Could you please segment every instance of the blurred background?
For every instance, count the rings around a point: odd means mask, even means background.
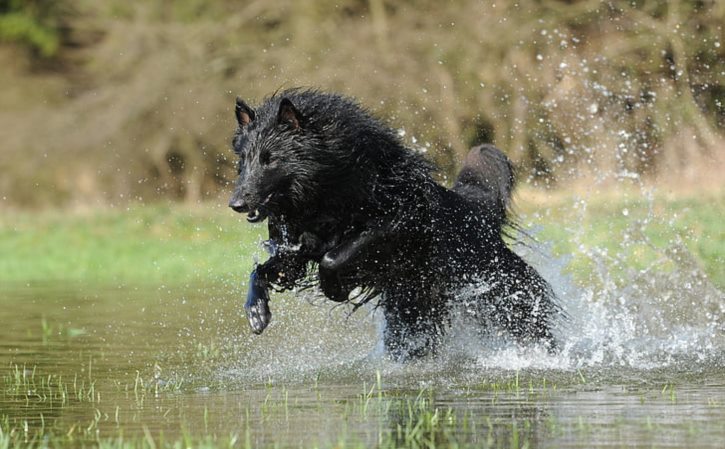
[[[633,179],[671,189],[723,189],[725,168],[725,2],[712,0],[646,1],[542,1],[324,0],[312,2],[287,0],[231,2],[216,0],[0,0],[0,208],[29,208],[108,205],[163,200],[196,202],[225,195],[234,173],[229,141],[235,125],[231,108],[236,94],[255,104],[278,89],[300,85],[351,94],[403,133],[408,144],[427,151],[447,175],[452,175],[469,146],[490,140],[504,150],[520,167],[523,179],[533,186],[554,189]]]

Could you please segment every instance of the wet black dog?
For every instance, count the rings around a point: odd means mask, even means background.
[[[452,305],[463,300],[486,327],[496,326],[523,342],[539,341],[553,347],[552,318],[558,310],[549,284],[531,267],[509,249],[502,238],[514,178],[510,161],[495,147],[486,144],[472,149],[452,189],[445,188],[432,179],[433,166],[417,153],[405,147],[396,134],[348,97],[316,91],[292,89],[266,99],[256,111],[238,98],[236,108],[238,125],[232,145],[239,158],[239,176],[229,205],[237,212],[246,212],[251,223],[269,218],[270,258],[252,272],[247,309],[253,331],[260,334],[270,321],[268,288],[283,290],[318,283],[323,293],[332,300],[361,304],[377,297],[385,318],[384,344],[388,353],[397,359],[423,355],[435,349],[445,331]]]

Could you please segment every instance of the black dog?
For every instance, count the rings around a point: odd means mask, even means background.
[[[432,179],[433,166],[417,153],[405,147],[394,131],[382,124],[351,99],[317,91],[291,89],[266,99],[256,111],[237,99],[236,116],[239,124],[232,143],[239,160],[239,176],[229,205],[237,212],[247,212],[250,223],[269,219],[270,259],[253,271],[247,305],[252,330],[260,334],[270,321],[267,290],[274,285],[279,291],[318,283],[323,293],[334,301],[354,301],[359,305],[377,296],[386,321],[384,343],[388,353],[399,360],[433,351],[446,329],[452,304],[463,300],[487,327],[496,326],[523,342],[540,341],[552,347],[551,319],[558,310],[551,288],[539,274],[508,248],[502,238],[514,178],[510,161],[495,147],[486,144],[471,150],[452,190],[439,185]],[[458,294],[466,287],[476,286],[464,295]]]

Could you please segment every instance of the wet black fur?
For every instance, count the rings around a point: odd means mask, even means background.
[[[501,235],[507,223],[507,209],[514,183],[512,166],[502,152],[487,144],[472,149],[452,189],[437,184],[432,177],[434,167],[419,154],[405,147],[398,135],[349,98],[319,91],[291,89],[268,98],[255,110],[238,100],[236,113],[239,125],[233,140],[233,148],[240,157],[239,176],[229,205],[258,219],[269,218],[270,241],[280,249],[258,270],[262,278],[281,289],[299,287],[314,279],[327,297],[336,301],[351,301],[350,293],[357,287],[361,293],[355,300],[363,303],[380,294],[378,302],[386,321],[384,341],[387,352],[397,359],[421,355],[433,350],[445,331],[452,305],[463,300],[485,326],[503,329],[522,342],[540,341],[552,346],[551,319],[558,310],[551,289],[544,279],[506,245]]]

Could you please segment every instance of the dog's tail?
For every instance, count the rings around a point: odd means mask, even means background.
[[[512,163],[504,153],[491,144],[482,144],[471,149],[466,158],[452,190],[464,197],[481,205],[491,216],[499,219],[501,225],[508,222],[508,213],[511,203],[512,194],[515,184],[515,173]]]

